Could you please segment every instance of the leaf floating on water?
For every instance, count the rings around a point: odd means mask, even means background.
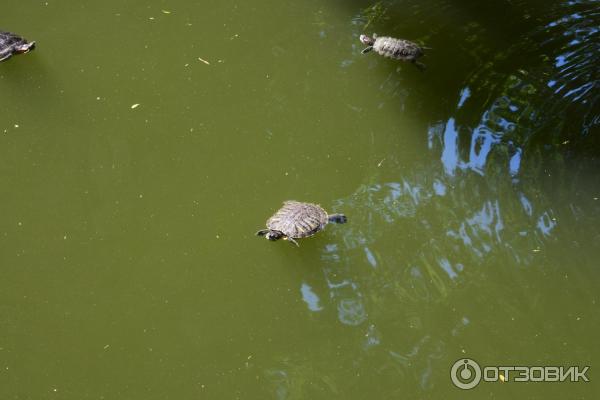
[[[131,109],[135,109],[135,108],[139,107],[140,104],[136,103],[137,104],[133,104],[131,107]]]
[[[199,57],[198,56],[198,60],[206,64],[206,65],[210,65],[211,64],[207,61]]]
[[[163,13],[166,14],[171,14],[171,11],[165,10],[164,9],[160,11]]]

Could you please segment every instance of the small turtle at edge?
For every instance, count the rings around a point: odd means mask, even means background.
[[[342,224],[347,222],[347,217],[343,214],[329,214],[319,205],[290,200],[284,202],[282,207],[272,216],[268,220],[266,224],[267,229],[260,230],[255,234],[262,236],[269,240],[274,241],[281,239],[288,240],[298,246],[300,245],[294,240],[311,236],[320,231],[329,223],[338,223]]]
[[[359,39],[364,44],[368,46],[361,52],[364,54],[369,52],[372,50],[383,56],[403,61],[411,62],[421,70],[425,70],[425,65],[416,60],[424,55],[424,48],[410,41],[402,39],[398,39],[390,37],[379,37],[374,33],[372,37],[362,34]]]
[[[12,56],[16,54],[23,54],[29,52],[35,48],[35,41],[29,42],[25,39],[15,34],[8,32],[0,31],[0,61],[4,61],[8,59]]]

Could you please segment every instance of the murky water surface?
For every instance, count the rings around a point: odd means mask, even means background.
[[[278,1],[25,2],[3,1],[1,29],[15,31],[38,43],[37,50],[0,64],[0,399],[200,399],[599,398],[599,353],[600,216],[598,68],[600,4],[596,1]],[[511,365],[590,366],[589,383],[482,383],[465,392],[452,385],[449,372],[454,362],[468,356],[484,366]],[[286,198],[309,201],[348,216],[349,224],[331,227],[295,247],[283,241],[270,243],[253,235]],[[370,53],[362,56],[358,35],[373,32],[406,38],[427,45],[426,71]]]

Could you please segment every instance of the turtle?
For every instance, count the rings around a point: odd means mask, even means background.
[[[311,236],[320,231],[329,223],[338,223],[342,224],[347,222],[347,217],[343,214],[328,214],[320,205],[309,203],[289,200],[284,202],[282,207],[272,216],[267,220],[266,225],[267,229],[260,230],[255,234],[258,236],[265,236],[266,239],[273,241],[281,239],[287,240],[299,247],[299,243],[294,240]]]
[[[0,31],[0,61],[4,61],[8,59],[15,54],[21,54],[29,52],[35,48],[35,41],[29,42],[20,36],[10,32]]]
[[[417,61],[417,59],[424,55],[424,48],[413,42],[403,39],[398,39],[384,36],[379,37],[374,33],[372,37],[362,34],[359,39],[364,44],[369,46],[362,50],[363,55],[373,50],[383,56],[403,61],[407,61],[412,63],[422,70],[424,70],[425,65]]]

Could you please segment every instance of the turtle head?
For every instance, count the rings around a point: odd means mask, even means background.
[[[286,236],[280,231],[275,230],[271,230],[265,235],[267,239],[271,241],[276,241]]]
[[[370,46],[374,44],[374,39],[366,35],[362,34],[361,34],[359,38],[360,41],[364,44]]]
[[[35,47],[35,41],[32,42],[19,44],[14,47],[14,52],[18,54],[21,54],[26,53],[34,49]]]
[[[280,231],[276,230],[264,229],[265,230],[258,231],[257,234],[259,236],[265,236],[265,238],[271,241],[276,241],[286,236]]]

